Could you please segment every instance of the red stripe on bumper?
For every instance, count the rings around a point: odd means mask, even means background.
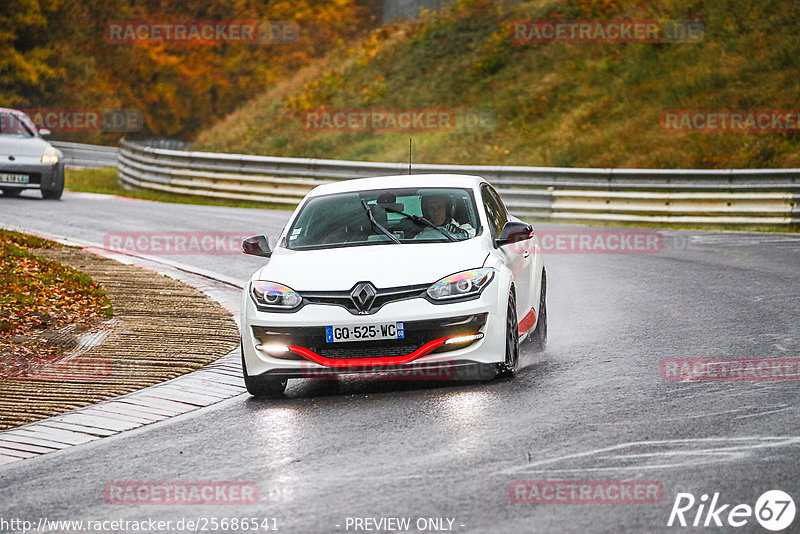
[[[291,352],[302,356],[313,362],[329,367],[354,367],[373,366],[400,365],[408,363],[430,353],[443,345],[446,340],[452,337],[459,337],[472,334],[461,334],[463,335],[445,337],[434,340],[427,343],[411,353],[399,356],[370,358],[342,359],[328,358],[320,355],[309,349],[303,347],[290,345],[288,347]]]

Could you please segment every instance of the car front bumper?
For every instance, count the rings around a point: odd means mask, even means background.
[[[0,173],[23,174],[29,176],[29,182],[26,184],[3,182],[0,177],[0,188],[7,189],[58,189],[61,176],[61,170],[63,167],[63,158],[60,157],[58,163],[46,164],[41,162],[38,158],[26,157],[18,157],[13,161],[8,160],[6,156],[0,156]]]
[[[423,298],[415,298],[388,303],[375,313],[368,315],[355,315],[338,305],[309,304],[292,313],[272,313],[258,310],[246,289],[243,293],[242,310],[242,352],[248,376],[266,373],[294,378],[331,377],[339,374],[362,373],[385,373],[413,378],[455,378],[456,371],[465,370],[458,375],[482,377],[481,365],[503,362],[505,354],[505,323],[506,301],[498,298],[497,285],[487,288],[478,299],[436,305]],[[325,326],[364,325],[399,322],[405,324],[406,336],[403,340],[328,343],[325,338]],[[446,345],[445,340],[475,333],[483,334],[481,339]],[[264,350],[265,345],[287,346],[289,350],[278,358]]]

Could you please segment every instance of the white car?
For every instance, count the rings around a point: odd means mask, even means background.
[[[288,379],[366,372],[411,375],[422,369],[425,377],[436,376],[437,369],[445,376],[492,378],[498,374],[510,377],[518,367],[519,343],[529,336],[535,349],[544,349],[547,337],[545,266],[531,226],[510,215],[491,184],[476,176],[431,174],[357,179],[322,185],[310,192],[294,211],[272,251],[265,236],[256,236],[243,241],[243,252],[271,258],[252,278],[243,292],[241,326],[243,374],[248,391],[255,396],[282,395]]]
[[[26,189],[39,189],[43,198],[56,200],[62,197],[65,172],[63,154],[42,138],[50,134],[49,130],[38,129],[26,114],[17,110],[0,108],[0,189],[5,197],[16,197]]]

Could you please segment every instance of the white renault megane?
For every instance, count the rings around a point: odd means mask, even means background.
[[[513,374],[519,362],[519,342],[529,337],[535,349],[544,349],[547,337],[545,266],[531,226],[510,215],[493,187],[481,177],[457,175],[404,175],[350,180],[318,186],[301,201],[271,251],[265,236],[255,236],[244,241],[243,252],[270,258],[268,263],[254,274],[243,293],[241,329],[243,374],[248,391],[255,396],[281,395],[289,379],[351,373],[408,373],[410,369],[424,369],[427,377],[435,370],[455,370],[459,377],[475,375],[484,378]]]

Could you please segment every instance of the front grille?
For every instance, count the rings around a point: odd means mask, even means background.
[[[404,322],[405,339],[392,340],[356,341],[350,342],[326,343],[325,327],[253,327],[254,337],[261,343],[276,343],[304,347],[324,357],[338,359],[371,358],[398,356],[409,354],[431,341],[439,338],[466,334],[478,331],[485,325],[488,313],[476,314],[442,319]],[[463,346],[455,346],[445,345],[433,352],[439,353],[457,349]]]
[[[306,292],[300,291],[299,293],[306,303],[316,304],[337,305],[345,308],[351,313],[355,315],[359,315],[363,313],[372,314],[381,309],[384,305],[388,303],[411,298],[424,297],[430,284],[422,284],[424,285],[406,286],[380,289],[376,289],[377,294],[371,307],[363,312],[357,308],[351,297],[351,290],[345,291]]]
[[[354,347],[320,347],[313,351],[325,358],[342,359],[371,358],[401,356],[411,353],[418,349],[421,345],[406,343],[397,343],[403,340],[389,340],[387,341],[377,341],[371,342],[368,346]]]

